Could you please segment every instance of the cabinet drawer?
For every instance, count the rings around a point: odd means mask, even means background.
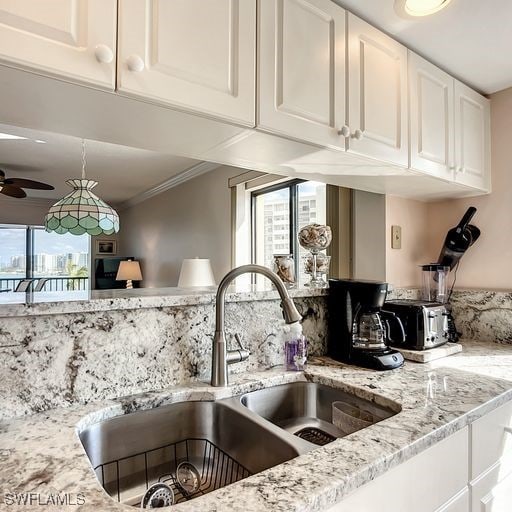
[[[469,512],[470,508],[469,509],[470,504],[469,491],[467,487],[464,490],[442,506],[435,512]]]
[[[471,470],[471,479],[475,478],[506,455],[507,457],[512,456],[512,434],[505,431],[505,427],[512,427],[512,401],[507,403],[474,422],[471,428],[472,457]]]
[[[512,469],[510,464],[497,464],[470,484],[472,512],[510,512],[512,505]]]

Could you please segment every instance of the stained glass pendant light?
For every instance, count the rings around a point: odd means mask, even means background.
[[[81,235],[86,233],[90,235],[110,235],[119,231],[119,218],[117,212],[94,194],[91,190],[99,183],[95,181],[87,180],[85,176],[86,159],[85,150],[85,141],[82,140],[82,178],[66,180],[66,184],[73,188],[71,192],[52,206],[45,218],[45,229],[49,232],[53,231],[59,234],[70,233],[76,235]]]

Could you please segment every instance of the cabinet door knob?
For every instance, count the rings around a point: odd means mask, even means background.
[[[504,431],[507,433],[512,434],[512,427],[510,427],[506,426],[505,428],[504,426]]]
[[[350,136],[350,130],[349,126],[345,125],[343,125],[338,131],[338,135],[347,138]]]
[[[131,55],[127,58],[126,62],[128,69],[133,72],[140,72],[144,70],[145,66],[144,62],[140,56],[136,55]]]
[[[110,64],[113,60],[114,56],[113,52],[111,48],[103,44],[98,44],[95,48],[94,53],[97,61],[101,63]]]
[[[456,170],[456,166],[453,164],[452,163],[449,167],[449,170],[454,171]]]
[[[457,172],[463,174],[465,173],[465,167],[460,166],[457,168]]]
[[[357,128],[351,136],[353,138],[357,140],[361,140],[364,136],[364,134],[362,130],[358,129]]]

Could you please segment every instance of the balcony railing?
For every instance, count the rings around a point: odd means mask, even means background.
[[[0,278],[0,291],[4,290],[15,291],[20,283],[23,281],[32,281],[32,282],[26,291],[35,291],[40,281],[44,281],[44,284],[39,291],[49,292],[56,291],[65,291],[89,290],[89,277],[37,277],[29,280],[21,277],[19,278]]]

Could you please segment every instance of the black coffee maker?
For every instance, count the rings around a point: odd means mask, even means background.
[[[328,312],[329,317],[328,350],[328,355],[334,359],[347,363],[378,370],[388,370],[402,366],[404,361],[401,353],[388,347],[389,343],[403,343],[405,339],[405,333],[400,320],[394,313],[381,310],[387,295],[388,283],[369,281],[360,281],[345,279],[329,279]],[[389,339],[392,331],[394,335],[403,336],[403,339]],[[395,325],[393,329],[389,328],[392,321]]]

